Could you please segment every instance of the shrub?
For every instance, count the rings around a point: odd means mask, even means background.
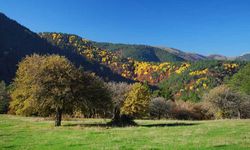
[[[209,110],[204,103],[194,103],[179,101],[178,103],[177,101],[176,107],[173,109],[172,114],[172,115],[174,119],[187,120],[205,120],[212,119],[213,117],[213,115]]]
[[[168,104],[167,106],[167,104],[166,100],[162,97],[155,97],[157,98],[153,98],[150,102],[149,107],[149,112],[152,117],[158,117],[156,118],[160,119],[163,117],[161,116],[166,116],[167,113],[170,112],[171,107],[170,109]]]
[[[226,118],[242,118],[243,116],[247,116],[246,112],[247,110],[248,109],[244,107],[248,104],[249,104],[249,96],[247,96],[243,94],[235,92],[225,85],[222,85],[213,89],[207,94],[205,94],[203,98],[205,102],[207,102],[210,106],[210,111],[212,111],[217,119]]]

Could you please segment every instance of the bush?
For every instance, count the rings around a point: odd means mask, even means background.
[[[229,118],[242,118],[248,116],[249,112],[249,107],[246,108],[247,105],[249,105],[249,96],[247,96],[243,94],[235,92],[228,87],[224,85],[222,85],[213,89],[207,94],[205,94],[204,98],[203,98],[205,102],[207,102],[210,108],[209,108],[212,113],[213,111],[214,116],[218,119]]]
[[[203,103],[194,103],[179,101],[176,105],[172,112],[172,115],[174,119],[187,120],[208,120],[213,118],[213,114],[209,112],[209,110],[207,106]]]
[[[155,97],[157,98],[153,98],[150,103],[149,106],[149,110],[150,116],[154,117],[158,117],[156,118],[160,119],[163,117],[161,116],[166,116],[167,113],[170,112],[171,107],[170,109],[168,104],[167,106],[167,104],[166,100],[162,97]]]

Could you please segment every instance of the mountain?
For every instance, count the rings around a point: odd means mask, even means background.
[[[125,44],[118,44],[103,42],[93,42],[94,45],[98,47],[112,51],[114,51],[118,52],[124,57],[130,57],[137,60],[142,61],[156,62],[177,61],[181,62],[186,61],[196,61],[208,59],[205,56],[193,53],[187,53],[180,50],[174,48],[162,47],[158,47],[145,45]]]
[[[245,54],[236,58],[238,60],[250,61],[250,53],[246,53],[248,54]]]
[[[206,60],[207,58],[208,57],[199,54],[193,53],[187,53],[177,49],[173,48],[163,47],[158,47],[161,48],[163,50],[164,50],[179,57],[180,57],[186,61],[193,61]]]
[[[115,81],[131,81],[117,74],[113,73],[113,71],[109,68],[96,62],[92,62],[78,54],[78,53],[69,49],[63,49],[51,44],[46,41],[48,40],[43,39],[38,35],[27,28],[21,25],[15,21],[9,18],[2,13],[0,13],[0,80],[3,80],[8,83],[11,82],[15,75],[17,69],[17,65],[26,55],[30,55],[34,53],[41,54],[58,54],[66,57],[78,66],[83,66],[85,70],[91,71],[102,77],[107,80],[111,79]]]
[[[128,58],[129,57],[139,61],[156,62],[164,62],[168,61],[173,62],[181,62],[186,61],[185,59],[179,56],[174,53],[171,53],[167,51],[160,48],[146,45],[125,44],[118,44],[102,42],[92,42],[95,46],[100,48],[102,49],[106,49],[110,51],[119,53],[122,57]]]
[[[228,58],[226,56],[214,54],[213,55],[209,55],[208,57],[209,59],[220,60],[228,60]]]
[[[206,58],[213,60],[224,60],[239,61],[250,61],[250,53],[248,53],[241,56],[233,57],[227,57],[222,55],[218,55],[214,54],[215,55],[210,55]]]

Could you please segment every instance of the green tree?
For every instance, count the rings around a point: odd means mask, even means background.
[[[98,80],[91,75],[84,73],[80,70],[75,67],[69,60],[62,56],[55,55],[45,56],[33,55],[25,58],[19,65],[14,83],[14,87],[11,93],[12,101],[10,106],[12,111],[16,114],[25,115],[40,114],[55,114],[55,126],[60,126],[63,113],[71,114],[76,110],[80,110],[85,111],[96,106],[96,108],[101,108],[99,103],[105,104],[109,98],[108,96],[103,96],[103,94],[106,94],[104,87],[104,83]],[[102,100],[101,97],[105,97]]]
[[[121,109],[121,113],[129,116],[133,118],[138,117],[144,115],[147,111],[150,102],[150,98],[151,94],[148,86],[144,84],[139,83],[135,83],[132,87],[131,91],[128,94]]]
[[[243,92],[249,95],[250,95],[250,64],[248,64],[243,68],[239,71],[239,72],[235,74],[229,82],[229,85],[235,89],[241,92]]]
[[[7,113],[8,111],[9,102],[9,98],[5,83],[2,81],[0,83],[0,114]]]

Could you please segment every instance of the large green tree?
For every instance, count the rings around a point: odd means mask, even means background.
[[[249,95],[250,95],[250,64],[248,64],[232,77],[233,78],[229,81],[229,85],[235,89],[241,92],[243,92]]]
[[[19,64],[15,80],[14,79],[13,89],[11,93],[12,101],[10,106],[12,111],[16,114],[24,115],[41,114],[55,114],[55,126],[60,126],[63,112],[69,114],[76,110],[90,110],[90,108],[96,107],[100,106],[100,100],[104,102],[101,104],[109,104],[109,96],[103,96],[103,94],[108,93],[105,89],[104,85],[100,80],[96,80],[92,75],[84,73],[79,69],[76,68],[69,60],[62,56],[55,55],[45,56],[33,55],[27,57],[21,62]]]

